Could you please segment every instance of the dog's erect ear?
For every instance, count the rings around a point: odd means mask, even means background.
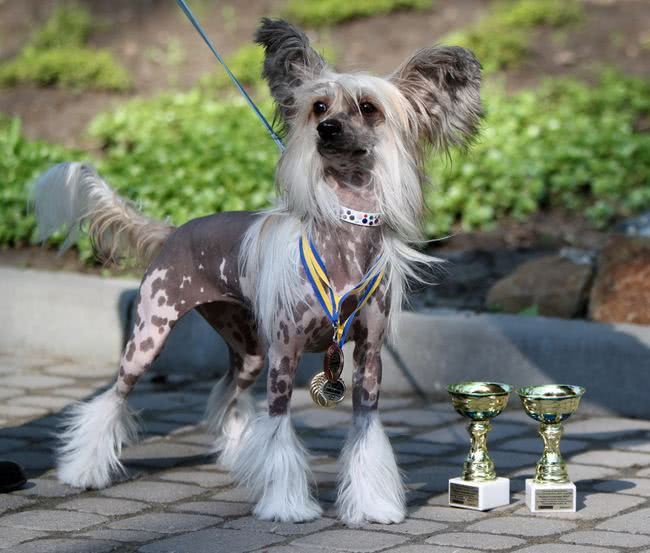
[[[264,47],[265,53],[265,59],[263,69],[263,76],[267,79],[272,94],[285,121],[291,117],[295,101],[293,90],[305,81],[317,77],[327,64],[315,50],[311,48],[307,36],[301,31],[286,21],[264,18],[255,35],[255,41]]]
[[[452,146],[466,146],[476,134],[482,115],[482,110],[480,96],[481,66],[472,52],[460,47],[437,46],[423,49],[418,52],[397,70],[390,78],[417,111],[420,137],[442,149]]]

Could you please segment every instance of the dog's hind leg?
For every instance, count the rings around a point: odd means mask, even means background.
[[[375,522],[384,524],[401,522],[405,516],[405,495],[404,488],[391,445],[381,423],[377,409],[378,405],[382,367],[380,354],[381,340],[368,339],[368,331],[359,323],[355,336],[353,387],[353,423],[341,455],[341,472],[336,503],[340,517],[346,524],[354,526],[367,522]],[[357,334],[363,335],[366,339],[358,339]]]
[[[198,311],[221,335],[229,347],[230,369],[214,386],[207,402],[205,419],[208,429],[216,438],[214,448],[219,454],[219,461],[224,467],[232,469],[239,450],[243,434],[255,414],[254,401],[249,389],[261,372],[264,362],[264,353],[259,344],[252,315],[245,307],[235,304],[222,304],[201,305]]]
[[[166,270],[154,270],[147,273],[141,285],[136,306],[136,316],[135,325],[122,357],[117,381],[110,389],[86,403],[76,404],[68,414],[64,429],[59,438],[57,473],[60,480],[75,487],[90,488],[104,488],[125,471],[119,459],[122,446],[136,438],[137,424],[134,415],[128,408],[126,398],[137,381],[158,355],[173,325],[187,310],[178,310],[166,301],[165,291],[161,286],[166,274]]]
[[[229,372],[220,379],[214,387],[209,397],[206,409],[206,421],[209,431],[216,436],[214,449],[219,455],[219,461],[224,468],[232,469],[239,452],[243,435],[255,415],[255,407],[254,400],[248,389],[253,383],[263,367],[264,359],[263,355],[256,355],[238,352],[230,348],[231,366]]]
[[[307,453],[296,434],[289,417],[289,406],[298,359],[297,353],[280,350],[275,344],[269,349],[269,369],[267,394],[269,403],[269,414],[261,414],[253,421],[246,432],[234,468],[235,477],[241,485],[246,486],[257,501],[253,513],[260,519],[287,522],[296,522],[312,520],[320,516],[321,508],[311,495],[310,486],[312,480]]]

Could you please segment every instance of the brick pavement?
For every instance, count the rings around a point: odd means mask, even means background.
[[[130,403],[143,410],[144,430],[143,442],[126,450],[130,479],[102,491],[80,491],[57,483],[52,472],[52,437],[61,409],[73,400],[84,398],[110,381],[113,367],[91,367],[53,359],[0,355],[0,457],[18,461],[27,468],[31,480],[25,489],[0,496],[0,549],[16,553],[97,553],[113,551],[124,553],[232,553],[254,551],[273,553],[350,552],[430,553],[512,552],[539,553],[650,553],[650,421],[601,416],[582,410],[567,423],[564,450],[579,491],[579,513],[531,516],[523,502],[524,477],[530,476],[541,447],[534,424],[522,415],[516,398],[511,399],[511,408],[496,420],[489,444],[499,472],[512,478],[512,505],[486,513],[448,508],[445,493],[448,478],[457,475],[469,443],[463,423],[447,403],[423,404],[411,398],[387,397],[382,400],[382,415],[409,487],[409,517],[403,524],[347,529],[336,520],[334,508],[337,457],[351,416],[349,403],[333,411],[315,410],[303,389],[296,391],[292,415],[300,433],[314,455],[313,466],[326,517],[314,522],[296,525],[258,521],[250,516],[250,504],[208,453],[210,438],[199,424],[211,382],[185,380],[182,374],[161,385],[150,380],[139,383]]]

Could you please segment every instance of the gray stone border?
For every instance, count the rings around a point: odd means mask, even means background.
[[[479,379],[501,380],[517,385],[553,382],[583,384],[589,389],[584,401],[603,410],[636,417],[650,417],[650,402],[646,396],[650,381],[650,326],[608,324],[547,318],[434,310],[426,313],[405,313],[402,318],[398,343],[384,352],[384,388],[394,393],[422,393],[432,396],[443,397],[446,384],[456,380]],[[39,353],[88,362],[91,367],[117,363],[128,326],[137,282],[69,273],[0,268],[0,311],[3,323],[0,333],[0,351]],[[225,370],[227,359],[226,348],[222,341],[198,315],[190,313],[176,327],[163,353],[156,363],[155,370],[166,373],[182,371],[204,376],[215,375]],[[320,367],[320,356],[308,355],[303,359],[300,378],[302,383]]]

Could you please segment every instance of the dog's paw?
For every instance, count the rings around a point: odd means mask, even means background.
[[[402,504],[390,505],[392,504],[385,503],[378,505],[353,506],[348,504],[347,509],[339,511],[339,517],[343,523],[351,527],[357,527],[367,523],[390,524],[396,524],[404,521],[406,514],[406,510]]]
[[[321,507],[311,496],[301,501],[295,502],[277,501],[264,498],[258,502],[253,512],[256,517],[262,520],[266,520],[280,522],[290,522],[295,523],[312,521],[320,517],[322,513]]]

